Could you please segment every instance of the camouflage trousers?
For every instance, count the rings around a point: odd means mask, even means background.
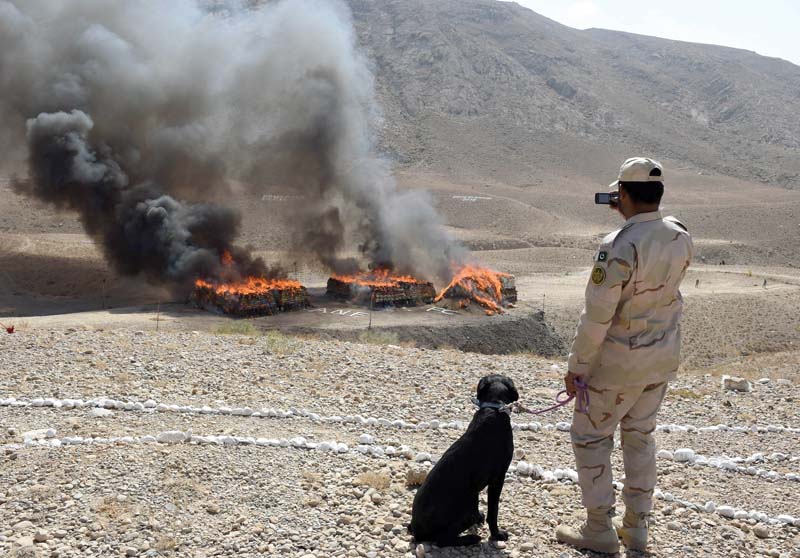
[[[615,497],[612,483],[611,454],[614,447],[614,435],[618,425],[620,426],[625,475],[622,497],[627,509],[638,514],[651,512],[656,481],[656,454],[655,441],[652,434],[656,427],[656,416],[666,393],[667,382],[624,388],[590,388],[590,399],[588,411],[583,414],[575,410],[571,431],[571,436],[584,507],[590,509],[614,507]]]

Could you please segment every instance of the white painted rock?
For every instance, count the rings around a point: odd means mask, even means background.
[[[532,468],[531,464],[530,464],[525,461],[519,461],[516,467],[516,471],[518,475],[525,476],[529,476],[531,472]]]
[[[691,449],[687,448],[682,448],[674,451],[674,460],[678,462],[694,462],[696,457],[695,451]]]
[[[667,450],[659,450],[657,453],[657,458],[662,459],[673,460],[674,458],[673,453]]]
[[[180,443],[186,441],[187,438],[185,433],[180,431],[168,431],[160,433],[156,436],[156,441],[162,443]]]
[[[432,458],[430,453],[425,452],[421,452],[415,455],[415,461],[418,462],[431,461]]]
[[[752,391],[752,385],[747,379],[725,375],[722,378],[722,386],[724,391],[729,391],[748,392]]]
[[[733,519],[735,515],[735,509],[730,506],[720,506],[716,508],[717,514],[721,516],[726,518]]]
[[[22,436],[25,442],[36,440],[42,440],[47,438],[51,438],[55,436],[55,429],[37,429],[39,430],[34,430],[23,433]]]
[[[363,434],[359,436],[359,440],[358,440],[360,444],[370,445],[374,443],[374,437],[368,434]]]
[[[96,408],[92,408],[88,413],[90,417],[97,418],[102,418],[111,416],[114,414],[113,411],[108,409],[98,407]]]

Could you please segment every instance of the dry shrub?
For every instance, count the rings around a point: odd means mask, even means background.
[[[679,388],[670,390],[670,395],[686,399],[700,400],[704,396],[692,390],[684,388]]]
[[[429,470],[421,467],[412,467],[407,471],[406,476],[406,485],[409,489],[414,488],[418,488],[423,484],[427,477]]]
[[[376,345],[399,345],[400,341],[399,336],[395,333],[387,331],[377,330],[365,330],[359,335],[358,340],[360,343]]]
[[[38,550],[33,546],[27,546],[23,547],[19,547],[11,551],[10,558],[39,558],[40,555]]]
[[[100,518],[100,523],[106,525],[110,522],[118,523],[127,518],[131,517],[130,509],[121,503],[113,496],[106,496],[94,502],[92,507],[94,511]]]
[[[303,504],[306,508],[307,507],[315,508],[322,504],[321,499],[315,496],[311,496],[303,499]]]
[[[187,508],[189,503],[193,502],[203,497],[208,494],[208,490],[199,482],[189,478],[174,478],[165,482],[164,486],[164,490],[176,507]]]
[[[259,330],[254,326],[252,322],[243,320],[236,320],[217,326],[214,331],[216,334],[223,335],[238,335],[255,336],[260,334]]]
[[[384,490],[390,486],[391,482],[391,478],[389,474],[385,472],[368,471],[360,474],[356,479],[356,481],[359,485],[368,486],[377,490]]]
[[[303,480],[308,483],[313,485],[321,482],[323,477],[320,473],[309,471],[304,471],[302,474]]]
[[[276,330],[269,330],[264,336],[264,348],[266,353],[269,354],[281,356],[285,356],[293,354],[297,350],[298,344],[295,339]]]
[[[170,552],[174,551],[177,545],[177,541],[172,537],[168,535],[162,535],[159,539],[155,544],[155,549],[159,552]]]

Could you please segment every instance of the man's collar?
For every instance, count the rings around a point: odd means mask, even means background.
[[[637,214],[631,217],[626,221],[626,225],[637,223],[641,223],[645,222],[658,220],[663,218],[661,211],[655,211],[651,212],[646,212]]]

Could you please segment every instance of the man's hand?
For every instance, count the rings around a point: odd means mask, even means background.
[[[567,394],[571,396],[575,396],[577,392],[577,389],[575,385],[575,379],[578,377],[571,372],[569,372],[564,378],[565,387]]]

